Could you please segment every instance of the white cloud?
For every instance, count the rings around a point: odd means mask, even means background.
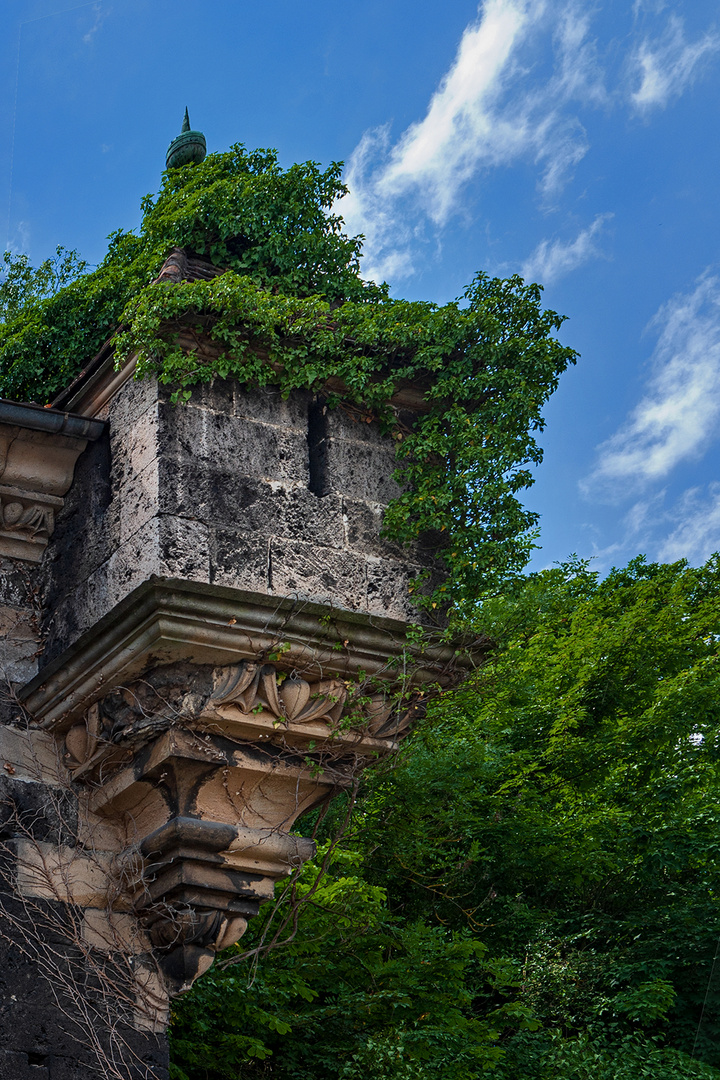
[[[597,526],[589,524],[585,526],[591,535],[590,546],[595,568],[601,572],[605,572],[613,565],[621,564],[638,551],[650,552],[653,548],[653,540],[659,523],[663,522],[665,515],[664,507],[665,491],[664,489],[636,502],[623,515],[613,527],[613,532],[617,539],[605,546],[600,546],[593,535],[599,532]]]
[[[574,270],[591,259],[603,256],[598,240],[607,223],[614,215],[610,213],[597,215],[591,225],[581,231],[574,240],[568,242],[543,240],[525,262],[520,272],[525,279],[547,284]]]
[[[430,100],[425,117],[409,127],[392,145],[388,126],[366,133],[350,159],[345,178],[352,192],[335,207],[343,215],[349,232],[362,232],[366,235],[364,275],[373,278],[408,275],[413,270],[412,245],[422,233],[424,219],[437,229],[458,209],[466,183],[484,170],[509,166],[523,159],[533,161],[538,170],[538,186],[544,199],[555,198],[588,148],[585,131],[577,117],[566,112],[569,101],[576,100],[598,104],[606,98],[592,43],[588,40],[589,20],[575,5],[561,14],[543,0],[484,0],[476,20],[465,28],[453,63]],[[547,30],[551,32],[554,67],[550,75],[534,71],[534,62],[521,64],[521,49],[534,45]]]
[[[571,6],[562,14],[555,34],[558,63],[557,81],[565,98],[604,104],[609,99],[604,83],[604,73],[597,58],[595,43],[589,38],[590,22],[590,14],[581,12],[577,7]]]
[[[365,235],[363,274],[366,278],[378,281],[412,275],[413,262],[409,246],[412,230],[396,211],[391,201],[381,195],[372,183],[367,183],[365,178],[374,156],[383,153],[389,144],[389,127],[385,126],[365,133],[351,157],[344,178],[350,192],[335,204],[334,210],[343,215],[347,231],[352,234],[361,233]]]
[[[634,0],[633,7],[633,15],[637,18],[646,10],[653,14],[658,14],[666,8],[667,4],[666,0]]]
[[[31,233],[29,222],[23,220],[19,220],[15,223],[14,230],[14,236],[9,236],[6,245],[6,249],[14,255],[19,255],[27,253],[30,247]]]
[[[660,309],[651,324],[661,329],[653,360],[653,373],[646,393],[619,431],[599,447],[599,463],[583,487],[586,492],[602,490],[618,498],[663,479],[681,462],[698,458],[716,435],[720,409],[720,278],[706,273],[698,281],[691,294],[676,296]]]
[[[102,24],[107,16],[107,12],[103,11],[101,3],[95,3],[93,6],[93,12],[95,16],[94,23],[90,28],[83,36],[82,40],[85,45],[90,45]]]
[[[693,565],[700,565],[716,552],[720,551],[720,482],[712,482],[704,489],[699,486],[687,489],[670,505],[666,504],[667,488],[662,488],[648,497],[635,502],[619,521],[615,529],[618,539],[603,548],[592,542],[592,555],[596,569],[603,573],[613,565],[620,565],[641,550],[654,560],[671,562],[684,559]]]
[[[665,561],[674,561],[683,558],[696,565],[703,563],[714,553],[720,550],[720,483],[715,482],[709,485],[706,496],[698,487],[689,489],[683,494],[672,513],[678,522],[670,534],[660,543],[658,550],[658,559]]]
[[[720,36],[710,30],[693,42],[686,41],[682,19],[671,14],[663,36],[654,40],[645,38],[634,53],[631,62],[639,87],[631,95],[631,99],[637,110],[645,111],[654,106],[665,106],[672,97],[681,94],[697,75],[701,62],[720,49]]]
[[[518,41],[542,12],[542,3],[521,4],[515,0],[486,0],[480,22],[466,27],[454,63],[433,96],[424,119],[408,128],[390,154],[390,159],[378,181],[378,190],[387,195],[401,194],[414,185],[423,189],[433,219],[441,223],[447,219],[461,186],[470,178],[482,158],[491,161],[515,156],[518,144],[525,142],[528,136],[523,120],[495,125],[494,106],[502,89],[511,55]]]

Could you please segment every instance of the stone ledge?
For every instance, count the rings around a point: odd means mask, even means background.
[[[395,673],[389,664],[407,648],[417,665],[412,679],[416,684],[435,682],[450,684],[457,681],[458,669],[468,669],[472,662],[447,645],[420,650],[408,644],[408,624],[395,619],[372,617],[340,608],[153,575],[46,667],[19,692],[25,708],[41,726],[65,729],[116,686],[142,675],[148,668],[183,660],[201,664],[226,665],[245,659],[272,658],[272,651],[282,645],[282,666],[317,679],[330,677],[355,678],[362,673],[394,681]]]

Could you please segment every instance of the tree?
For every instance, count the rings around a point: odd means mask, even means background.
[[[354,870],[350,888],[337,868],[292,942],[263,962],[253,987],[232,966],[178,1004],[173,1031],[177,1077],[204,1080],[230,1076],[329,1080],[350,1075],[382,1046],[387,1078],[443,1076],[457,1062],[458,1076],[489,1068],[504,1078],[719,1078],[720,972],[713,964],[720,928],[720,817],[717,795],[720,772],[720,559],[702,566],[650,564],[639,558],[601,581],[581,560],[531,576],[480,604],[476,620],[496,641],[494,656],[462,689],[444,698],[408,743],[396,768],[379,772],[366,783],[348,858]],[[229,1027],[222,1011],[229,1008],[234,1032],[249,1034],[252,1024],[232,1011],[280,1002],[283,1028],[266,1037],[263,1072],[238,1049],[221,1071],[212,1057]],[[304,979],[318,997],[284,999],[291,978]],[[409,1050],[427,1023],[438,1026],[417,1057]],[[398,961],[404,969],[395,986],[385,981],[385,965]],[[458,1054],[468,1041],[478,1052],[472,1065]],[[204,994],[216,994],[215,1011],[198,1008]],[[341,930],[348,904],[355,932]],[[427,1006],[426,970],[433,981],[431,1006]],[[458,961],[454,949],[482,948]],[[189,1065],[198,1044],[206,1057]]]

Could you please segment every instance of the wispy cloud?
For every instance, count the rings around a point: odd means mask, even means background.
[[[677,502],[673,515],[677,521],[677,525],[661,542],[658,548],[657,557],[664,561],[673,561],[683,558],[696,565],[704,562],[714,553],[720,550],[720,483],[714,482],[709,485],[705,495],[699,487],[688,489]]]
[[[351,192],[336,205],[350,231],[366,234],[364,275],[374,278],[408,275],[414,266],[410,248],[427,223],[432,228],[441,228],[458,208],[469,179],[489,169],[509,166],[523,159],[533,161],[538,170],[538,186],[544,200],[555,198],[588,148],[583,124],[566,107],[573,99],[597,104],[606,99],[600,70],[589,35],[588,17],[575,5],[560,15],[544,0],[484,0],[476,20],[465,29],[452,64],[429,102],[426,114],[392,143],[388,125],[366,133],[350,159],[345,177]],[[552,44],[553,68],[551,76],[534,72],[532,63],[521,63],[521,51],[549,32]]]
[[[631,58],[631,65],[638,88],[630,96],[636,110],[645,112],[653,107],[664,107],[672,97],[679,95],[689,86],[699,72],[703,62],[720,49],[720,37],[715,31],[709,31],[694,41],[686,41],[683,21],[677,15],[670,15],[665,31],[659,38],[643,40]]]
[[[83,36],[82,40],[85,45],[90,45],[94,39],[107,14],[103,9],[100,3],[93,4],[94,21],[92,25],[89,29]]]
[[[432,218],[440,224],[446,220],[456,200],[458,191],[474,172],[481,158],[492,162],[515,156],[518,147],[528,136],[523,123],[504,122],[499,130],[494,124],[494,107],[502,89],[513,50],[542,12],[542,3],[523,4],[512,0],[487,0],[479,22],[466,28],[453,64],[432,98],[424,119],[408,128],[394,148],[377,184],[379,192],[386,195],[401,194],[413,185],[422,189]]]
[[[634,0],[633,7],[633,14],[637,19],[645,10],[654,14],[658,14],[664,10],[667,6],[667,0]]]
[[[712,482],[705,488],[698,486],[689,488],[668,505],[667,488],[662,488],[648,497],[636,501],[615,525],[617,539],[603,548],[593,541],[591,545],[595,568],[604,573],[613,565],[622,564],[639,551],[646,553],[651,559],[661,561],[676,561],[684,558],[693,565],[701,565],[714,553],[720,550],[720,482]]]
[[[20,255],[28,252],[30,246],[31,234],[30,226],[28,222],[23,220],[18,220],[14,226],[14,236],[9,236],[5,247],[14,255]]]
[[[654,538],[665,517],[664,501],[666,492],[663,488],[648,497],[636,501],[623,515],[614,527],[616,539],[608,545],[600,546],[595,538],[591,536],[591,552],[595,568],[602,572],[607,571],[610,567],[624,562],[639,551],[649,552],[654,558]],[[591,533],[598,531],[592,526],[586,526]]]
[[[660,332],[653,358],[653,370],[646,393],[619,431],[600,446],[597,466],[583,486],[586,493],[604,491],[607,495],[619,498],[664,478],[681,462],[698,458],[716,434],[720,410],[720,278],[705,272],[690,294],[676,296],[660,309],[652,323]]]
[[[602,257],[603,253],[599,243],[599,239],[606,225],[614,217],[611,213],[597,215],[590,226],[580,231],[574,240],[565,242],[561,240],[543,240],[526,260],[521,269],[521,274],[525,279],[547,284],[576,269],[593,258]]]

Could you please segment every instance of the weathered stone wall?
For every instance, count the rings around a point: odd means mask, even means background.
[[[0,781],[0,1039],[0,1080],[86,1080],[97,1073],[98,1057],[91,1049],[94,1036],[107,1043],[108,1026],[99,1021],[102,1005],[95,1013],[84,998],[92,984],[92,974],[83,965],[77,936],[86,934],[93,912],[71,916],[65,905],[47,897],[37,897],[37,886],[26,895],[23,885],[30,866],[41,867],[49,852],[62,851],[64,870],[73,876],[82,857],[77,847],[77,797],[65,784],[49,782],[49,776],[58,772],[54,739],[44,732],[29,733],[16,727],[0,726],[0,755],[4,769]],[[130,1065],[125,1074],[129,1080],[163,1080],[167,1075],[167,1044],[164,1035],[124,1026],[117,1032]]]
[[[65,906],[48,897],[39,897],[37,886],[26,895],[22,884],[29,864],[40,865],[49,851],[60,850],[65,853],[65,867],[75,872],[78,830],[78,799],[63,777],[55,739],[46,732],[28,730],[14,693],[36,674],[40,649],[37,566],[29,562],[7,559],[0,561],[0,1080],[85,1080],[96,1072],[97,1059],[90,1050],[91,1035],[82,1017],[86,1012],[79,992],[84,989],[83,972],[78,970],[78,948]],[[125,1027],[122,1032],[129,1058],[136,1053],[137,1061],[127,1076],[145,1080],[150,1065],[157,1080],[167,1077],[167,1045],[165,1036]],[[78,984],[73,986],[73,968]]]
[[[0,723],[8,721],[17,711],[13,698],[13,693],[32,678],[37,672],[40,643],[40,614],[37,590],[38,568],[33,564],[0,557]]]
[[[58,654],[151,575],[178,578],[280,596],[292,596],[356,612],[405,620],[418,617],[408,602],[408,583],[427,559],[419,549],[410,555],[379,538],[384,506],[399,491],[391,476],[397,464],[391,439],[380,434],[379,426],[339,409],[327,410],[307,392],[297,390],[287,401],[273,388],[249,390],[234,382],[219,380],[195,390],[188,405],[172,407],[166,390],[151,379],[127,382],[108,406],[109,442],[98,441],[79,461],[74,485],[57,520],[55,541],[45,567],[47,649],[44,663]]]
[[[65,873],[74,874],[82,858],[78,844],[78,799],[62,770],[56,741],[49,733],[28,729],[27,718],[15,694],[37,674],[44,637],[39,556],[52,533],[52,521],[34,516],[24,528],[23,521],[4,523],[3,544],[10,555],[0,555],[0,1080],[83,1080],[96,1073],[98,1058],[91,1052],[92,1027],[82,993],[90,974],[79,961],[78,926],[82,932],[84,918],[73,928],[66,906],[52,897],[53,888],[42,897],[43,860],[52,852],[63,852],[62,863],[55,859],[56,893]],[[74,461],[85,442],[43,430],[29,406],[17,406],[19,426],[11,428],[14,472],[9,481],[24,484],[18,495],[10,482],[3,490],[5,502],[58,509],[72,478]],[[102,476],[109,478],[107,436],[99,447],[90,443],[89,461],[82,466],[90,480],[81,504],[65,517],[64,540],[71,553],[82,546],[81,535],[91,536],[98,528],[91,506],[102,516]],[[143,1080],[150,1074],[159,1080],[167,1076],[167,1042],[164,1035],[135,1029],[132,1024],[121,1029],[127,1058],[137,1057],[126,1075]],[[53,539],[45,557],[55,558],[58,550]],[[29,890],[25,888],[31,866],[37,871]],[[63,417],[47,417],[61,426]],[[26,418],[30,429],[21,427]]]

